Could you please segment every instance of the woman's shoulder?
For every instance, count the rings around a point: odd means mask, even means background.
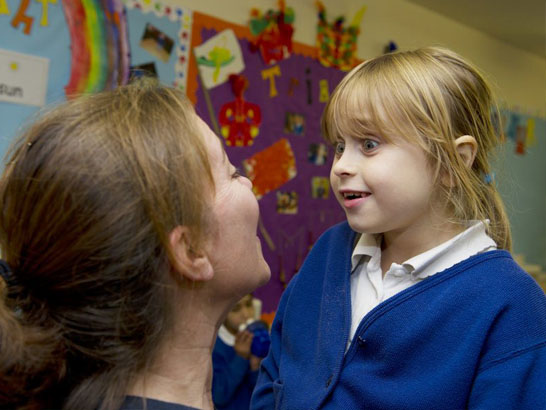
[[[134,396],[127,396],[119,410],[186,410],[198,410],[198,409],[175,403],[166,402],[154,399],[138,397]]]

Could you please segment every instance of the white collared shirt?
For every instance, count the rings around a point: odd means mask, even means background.
[[[364,316],[380,303],[430,276],[442,271],[476,254],[497,248],[496,243],[486,234],[484,222],[478,221],[471,221],[468,228],[463,232],[443,243],[400,264],[393,263],[383,277],[381,267],[381,235],[362,234],[355,246],[352,255],[351,292],[352,314],[350,337],[347,347],[349,346],[358,327]]]
[[[235,335],[229,332],[229,330],[222,324],[219,329],[218,332],[218,336],[226,345],[230,346],[234,346],[235,342]]]

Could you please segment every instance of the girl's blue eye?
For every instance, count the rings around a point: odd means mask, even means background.
[[[363,142],[363,147],[365,152],[370,151],[376,148],[379,144],[378,142],[370,139],[365,139]]]
[[[338,141],[335,145],[335,154],[339,156],[343,154],[345,147],[345,143],[342,141]]]

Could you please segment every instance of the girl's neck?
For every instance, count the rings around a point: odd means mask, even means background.
[[[447,222],[440,225],[431,225],[418,228],[414,227],[411,231],[393,232],[384,233],[381,245],[381,267],[384,275],[393,263],[401,264],[409,259],[435,247],[449,240],[464,231],[465,227],[461,225]]]

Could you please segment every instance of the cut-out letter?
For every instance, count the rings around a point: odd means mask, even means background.
[[[278,93],[276,87],[275,80],[275,76],[279,76],[281,75],[280,66],[276,65],[272,67],[264,70],[262,70],[261,74],[263,80],[269,79],[270,91],[269,96],[271,97],[275,97]]]

